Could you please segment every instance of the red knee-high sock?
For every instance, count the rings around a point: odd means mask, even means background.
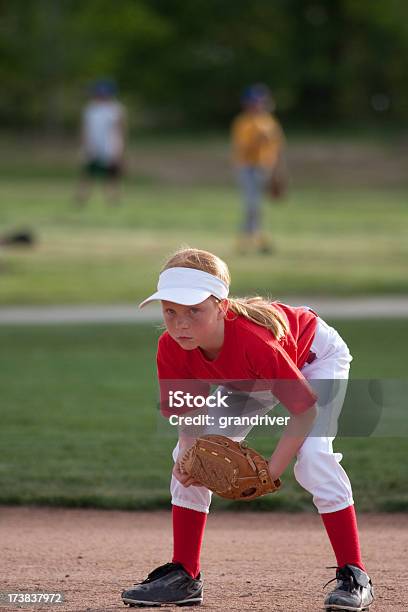
[[[173,562],[182,564],[188,573],[194,578],[197,576],[200,570],[200,555],[201,549],[207,517],[206,513],[200,512],[174,505],[172,506],[173,528]]]
[[[362,562],[357,523],[354,506],[352,505],[340,511],[321,514],[322,519],[328,535],[336,557],[338,567],[342,567],[347,564],[350,564],[358,567],[364,571],[366,571]]]

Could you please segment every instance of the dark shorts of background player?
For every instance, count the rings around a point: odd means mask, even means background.
[[[88,176],[94,178],[106,179],[106,180],[119,178],[122,174],[122,168],[120,163],[116,162],[110,163],[95,159],[87,161],[84,167],[84,173]]]

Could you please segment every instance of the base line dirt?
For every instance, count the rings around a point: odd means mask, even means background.
[[[149,571],[171,559],[171,516],[169,512],[130,512],[19,507],[0,507],[0,592],[27,593],[64,593],[65,602],[58,605],[0,605],[0,610],[103,612],[134,609],[125,607],[120,600],[121,590],[146,577]],[[322,586],[334,576],[334,570],[325,568],[336,564],[318,514],[239,513],[215,512],[209,516],[202,558],[202,570],[204,574],[204,604],[198,610],[313,612],[323,608],[324,593],[333,587],[334,582],[323,591]],[[408,608],[408,569],[405,561],[408,553],[408,516],[403,514],[361,514],[359,520],[364,558],[376,588],[376,600],[369,612],[406,612]],[[181,610],[171,605],[164,610]]]

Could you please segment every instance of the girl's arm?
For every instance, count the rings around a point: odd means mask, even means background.
[[[269,470],[272,480],[275,480],[281,476],[291,461],[296,455],[311,429],[317,415],[317,407],[314,405],[306,411],[300,414],[292,414],[290,420],[279,441],[269,461]]]

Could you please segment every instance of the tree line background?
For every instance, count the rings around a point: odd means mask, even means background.
[[[237,111],[241,89],[250,82],[264,81],[272,88],[280,116],[300,124],[319,125],[337,122],[400,122],[408,118],[408,2],[402,0],[238,0],[0,0],[0,126],[5,127],[68,129],[77,121],[78,109],[86,94],[86,87],[93,78],[105,75],[114,77],[119,85],[121,96],[144,125],[204,128],[223,126]]]

